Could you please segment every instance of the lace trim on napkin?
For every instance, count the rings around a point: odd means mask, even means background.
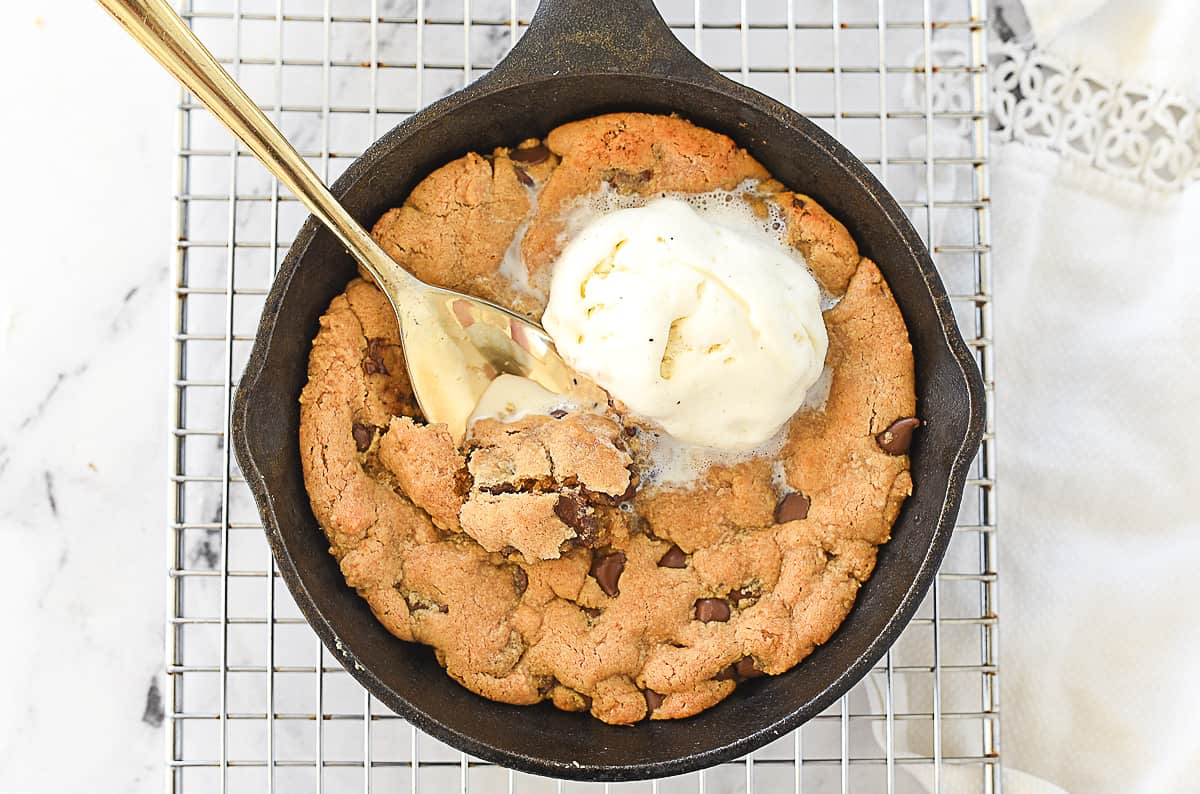
[[[1161,190],[1179,190],[1200,178],[1200,109],[1195,101],[1174,92],[1119,80],[1067,63],[1039,49],[993,42],[990,64],[993,140],[1012,141],[1049,151],[1117,177]],[[938,71],[931,84],[934,112],[967,110],[972,107],[971,83],[962,72]],[[953,42],[935,42],[931,55],[938,65],[964,66],[969,63],[965,48]],[[909,96],[923,98],[923,73],[910,81]],[[958,124],[963,135],[969,134],[969,120]]]

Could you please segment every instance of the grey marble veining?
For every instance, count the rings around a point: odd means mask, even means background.
[[[169,80],[94,6],[37,2],[0,9],[4,73],[23,77],[2,82],[5,123],[0,126],[0,144],[10,156],[3,207],[6,248],[0,271],[0,511],[0,535],[7,562],[0,586],[6,614],[0,668],[0,791],[151,790],[161,788],[164,525],[166,325],[170,272],[171,103],[175,94]]]

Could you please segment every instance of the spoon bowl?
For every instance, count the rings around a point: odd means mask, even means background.
[[[558,356],[551,339],[540,326],[493,303],[456,292],[422,284],[419,292],[396,286],[383,279],[376,279],[396,310],[409,378],[422,411],[429,423],[445,422],[453,439],[462,440],[468,419],[491,382],[502,373],[529,378],[553,393],[566,393],[572,385],[572,369]],[[410,280],[414,278],[393,262],[391,268]]]

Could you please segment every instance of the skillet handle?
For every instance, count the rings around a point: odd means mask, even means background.
[[[618,73],[660,75],[699,79],[719,76],[685,47],[674,35],[656,8],[653,0],[542,0],[525,33],[512,50],[489,74],[488,78],[513,84],[555,75],[594,73]]]

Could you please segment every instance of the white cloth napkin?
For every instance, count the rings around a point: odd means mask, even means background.
[[[1055,782],[1070,792],[1179,792],[1200,790],[1200,670],[1200,631],[1195,612],[1200,597],[1199,441],[1196,404],[1200,396],[1200,252],[1195,232],[1200,216],[1200,190],[1167,198],[1063,163],[1057,155],[1012,145],[997,147],[993,177],[996,286],[997,439],[1000,510],[1002,754],[1006,765]]]
[[[1069,121],[1059,117],[1059,137],[1033,134],[995,143],[992,173],[1000,523],[1002,754],[1008,791],[1054,792],[1035,777],[1072,792],[1200,792],[1200,624],[1195,611],[1200,598],[1200,423],[1197,410],[1200,390],[1200,183],[1184,177],[1166,188],[1142,167],[1163,131],[1134,123],[1107,124],[1092,111],[1100,143],[1089,154],[1067,144]],[[1036,46],[1086,74],[1107,76],[1101,87],[1128,105],[1112,113],[1171,112],[1176,155],[1186,158],[1200,136],[1194,111],[1200,92],[1200,15],[1193,0],[1138,2],[1027,0]],[[1134,90],[1154,96],[1166,89],[1185,96],[1138,105]],[[1125,169],[1106,166],[1122,159]]]
[[[1000,668],[1003,783],[1008,794],[1200,792],[1200,623],[1194,614],[1200,595],[1200,418],[1200,167],[1200,15],[1192,0],[1155,0],[1145,3],[1092,0],[1026,0],[1031,34],[994,48],[993,107],[999,128],[993,135],[991,176],[1000,573]],[[970,106],[970,86],[950,70],[934,88],[934,107],[952,110]],[[965,128],[943,120],[934,125],[934,151],[940,158],[969,155]],[[896,724],[896,752],[928,755],[933,741],[927,724]],[[941,771],[942,792],[980,791],[979,768],[948,765]],[[978,735],[965,735],[952,720],[942,725],[942,751],[948,757],[978,753]],[[960,213],[934,215],[933,244],[970,239]],[[969,200],[973,185],[948,169],[935,173],[935,195]],[[927,683],[900,681],[895,697],[928,703]],[[943,676],[943,698],[961,702],[973,683]],[[967,62],[952,40],[933,40],[941,62]],[[897,791],[928,791],[930,781],[897,775]],[[914,78],[909,103],[921,109],[923,82]],[[1008,24],[1019,11],[1010,0],[1000,14]],[[922,136],[910,143],[915,155],[925,152]]]
[[[1200,96],[1200,64],[1196,56],[1200,23],[1200,12],[1194,0],[1023,0],[1037,43],[1069,61],[1126,80],[1169,89],[1195,97]]]

